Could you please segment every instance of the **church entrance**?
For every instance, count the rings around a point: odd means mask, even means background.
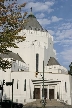
[[[54,89],[49,89],[49,99],[54,99]]]
[[[44,88],[44,97],[47,98],[47,88]],[[43,94],[43,88],[42,90],[42,96]]]
[[[40,99],[40,88],[34,88],[34,99]]]

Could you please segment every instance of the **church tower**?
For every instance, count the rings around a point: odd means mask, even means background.
[[[49,34],[47,30],[43,29],[43,28],[37,20],[35,16],[34,16],[32,12],[32,8],[31,7],[31,12],[28,16],[26,20],[27,20],[27,24],[26,22],[23,27],[24,29],[18,34],[23,36],[24,33],[26,37],[26,40],[23,42],[18,44],[19,48],[20,49],[15,49],[17,50],[13,49],[18,53],[19,53],[19,54],[23,59],[26,63],[27,64],[29,64],[29,71],[32,72],[37,72],[35,71],[42,72],[43,70],[43,59],[46,67],[48,62],[50,58],[50,57],[54,57],[54,58],[56,57],[56,53],[54,49],[53,48],[53,37]]]

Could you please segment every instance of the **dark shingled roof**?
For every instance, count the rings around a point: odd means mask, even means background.
[[[17,60],[25,63],[19,55],[17,52],[17,54],[11,51],[6,54],[0,54],[0,57],[3,58],[14,58],[12,59]]]
[[[30,14],[27,18],[26,20],[28,21],[24,24],[24,29],[28,30],[32,30],[43,31],[43,29],[41,25],[39,23],[36,18],[33,14]]]
[[[60,65],[58,61],[53,57],[50,57],[49,61],[48,62],[48,66],[53,65]]]

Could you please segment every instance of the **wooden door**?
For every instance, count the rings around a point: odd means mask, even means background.
[[[49,89],[49,99],[54,99],[54,89]]]
[[[40,88],[34,88],[34,99],[40,99]]]

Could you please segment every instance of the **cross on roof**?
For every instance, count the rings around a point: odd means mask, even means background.
[[[30,8],[31,10],[32,13],[32,7]]]

